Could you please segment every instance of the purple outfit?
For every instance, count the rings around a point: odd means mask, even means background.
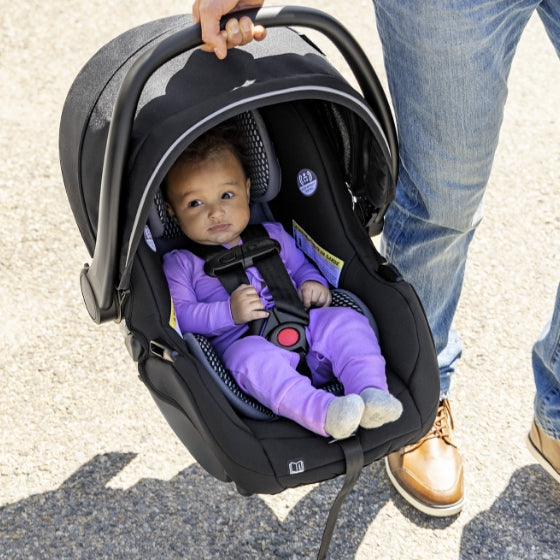
[[[314,388],[324,384],[336,376],[344,387],[346,394],[359,393],[368,386],[388,391],[385,374],[385,364],[375,335],[366,317],[347,307],[325,307],[310,309],[306,335],[309,345],[307,362],[312,373],[312,380],[296,371],[299,354],[276,346],[259,336],[243,336],[248,326],[234,324],[229,303],[229,295],[218,279],[204,274],[204,260],[185,250],[176,250],[165,255],[163,264],[181,332],[193,332],[207,336],[226,367],[232,374],[241,388],[277,414],[291,419],[314,432],[326,436],[324,428],[327,407],[335,395]],[[313,280],[327,286],[327,282],[296,246],[293,238],[278,223],[265,223],[264,226],[271,237],[279,242],[281,247],[280,256],[297,289],[304,281]],[[245,270],[250,283],[255,288],[267,309],[274,305],[270,292],[255,266]]]

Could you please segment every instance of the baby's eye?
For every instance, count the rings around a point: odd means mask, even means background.
[[[193,200],[188,203],[188,207],[196,207],[203,203],[200,202],[202,201],[197,200]]]
[[[222,195],[222,199],[229,199],[233,197],[235,195],[232,192],[228,191]]]

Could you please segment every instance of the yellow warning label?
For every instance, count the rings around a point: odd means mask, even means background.
[[[171,306],[170,313],[169,324],[173,329],[178,330],[178,326],[175,308],[174,305],[173,300],[174,299],[170,298],[170,308]]]
[[[293,236],[296,242],[296,246],[317,265],[320,271],[329,283],[334,287],[338,287],[341,272],[344,265],[344,261],[327,251],[322,247],[304,231],[300,225],[294,221],[292,222],[293,232]]]

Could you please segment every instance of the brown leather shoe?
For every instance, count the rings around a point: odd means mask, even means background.
[[[431,516],[442,517],[451,516],[460,512],[464,504],[463,470],[462,458],[456,446],[453,442],[451,433],[454,426],[448,399],[443,399],[439,405],[434,425],[428,434],[415,444],[407,446],[385,458],[387,473],[392,483],[403,498],[420,511]]]
[[[552,476],[554,477],[556,481],[560,482],[560,441],[552,438],[546,434],[534,420],[527,440],[529,450],[542,467]]]

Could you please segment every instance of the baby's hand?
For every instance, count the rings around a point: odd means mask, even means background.
[[[244,324],[256,319],[260,319],[267,318],[270,314],[264,309],[264,305],[259,297],[257,290],[253,287],[246,284],[242,284],[237,289],[232,292],[230,299],[230,307],[233,319],[236,324]]]
[[[306,281],[298,288],[298,294],[303,304],[305,309],[309,309],[311,307],[325,307],[331,304],[332,297],[329,289],[319,282],[309,280],[311,281]]]

